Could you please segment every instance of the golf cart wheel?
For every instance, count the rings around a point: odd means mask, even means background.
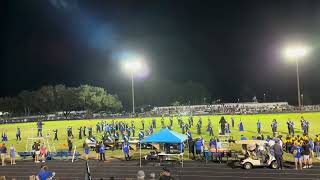
[[[278,165],[276,161],[272,161],[271,165],[269,166],[273,169],[277,169],[278,167]]]
[[[243,168],[247,170],[252,169],[252,164],[248,162],[244,164],[243,167]]]

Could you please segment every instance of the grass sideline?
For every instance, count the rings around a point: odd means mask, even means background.
[[[278,123],[278,129],[279,135],[287,136],[287,127],[286,122],[288,118],[292,119],[295,123],[295,130],[296,134],[303,134],[300,125],[300,117],[302,116],[310,122],[310,134],[313,138],[316,134],[320,134],[320,112],[314,113],[291,113],[269,114],[245,115],[234,115],[235,121],[235,127],[231,129],[231,135],[234,139],[238,140],[242,134],[251,139],[251,136],[257,136],[256,123],[259,118],[262,123],[262,133],[265,137],[268,135],[272,135],[271,126],[272,119],[277,119]],[[59,141],[54,142],[56,149],[67,149],[67,126],[72,126],[74,137],[73,141],[80,153],[83,153],[82,144],[85,139],[79,140],[78,137],[78,132],[77,128],[81,126],[92,126],[93,130],[93,135],[100,139],[103,133],[95,133],[96,123],[102,120],[93,119],[91,120],[74,120],[52,121],[44,121],[43,129],[58,129],[59,133],[58,134]],[[36,122],[31,123],[26,123],[4,124],[0,125],[0,134],[4,130],[6,130],[9,142],[5,142],[8,148],[13,143],[18,153],[19,152],[24,151],[26,143],[27,133],[36,127]],[[208,119],[209,117],[213,125],[214,135],[218,135],[219,125],[219,121],[222,115],[207,115],[201,116],[203,121],[202,132],[202,136],[207,142],[210,138],[209,133],[205,131]],[[136,131],[135,136],[138,136],[139,129],[142,127],[140,122],[141,118],[119,118],[114,121],[122,121],[130,123],[133,119],[135,121]],[[191,129],[193,137],[197,137],[196,124],[200,116],[194,116],[194,125]],[[176,116],[173,121],[173,125],[172,129],[181,133],[181,131]],[[15,136],[17,127],[20,127],[22,140],[17,142]],[[108,150],[107,154],[117,157],[123,156],[120,150],[116,150],[111,153]],[[238,124],[241,118],[243,122],[245,132],[238,132]],[[161,128],[161,118],[156,116],[157,126],[155,132]],[[152,118],[143,118],[145,122],[145,129],[151,122]],[[231,124],[231,115],[224,115],[227,121]],[[183,116],[183,121],[188,123],[188,116]],[[165,124],[169,124],[169,117],[165,117]],[[286,154],[285,159],[293,158],[290,155]],[[102,119],[110,123],[113,119]],[[51,131],[51,138],[53,138],[54,133]],[[131,151],[132,154],[137,154],[138,152]],[[92,156],[95,153],[91,152]]]

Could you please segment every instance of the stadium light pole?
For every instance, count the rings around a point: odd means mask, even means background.
[[[135,114],[135,100],[134,95],[135,97],[134,88],[134,75],[142,69],[142,62],[140,58],[132,58],[125,62],[124,67],[126,71],[130,73],[131,77],[131,84],[132,100],[132,112],[134,116]]]
[[[287,59],[289,59],[294,60],[296,64],[296,68],[297,84],[297,90],[299,110],[301,110],[301,102],[300,85],[299,68],[299,62],[302,58],[306,56],[308,52],[307,47],[303,46],[294,46],[290,47],[287,47],[285,50],[285,55]]]

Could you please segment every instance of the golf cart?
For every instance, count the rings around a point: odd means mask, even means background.
[[[273,169],[279,168],[278,167],[278,165],[274,156],[270,151],[270,147],[273,146],[266,141],[260,140],[240,140],[242,141],[237,141],[236,144],[240,144],[242,148],[242,153],[237,156],[240,160],[240,162],[238,162],[240,166],[241,167],[245,169],[250,169],[254,167],[269,167]]]

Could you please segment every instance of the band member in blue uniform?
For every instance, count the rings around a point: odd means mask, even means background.
[[[145,123],[144,125],[144,120],[142,118],[141,123],[143,131],[145,128],[144,127]]]
[[[144,137],[144,131],[141,129],[139,133],[139,140],[141,141]]]
[[[189,129],[186,134],[188,137],[188,138],[192,138],[192,132],[189,130],[191,129]]]
[[[92,127],[90,127],[92,126],[88,127],[88,131],[89,139],[92,135]]]
[[[207,128],[208,133],[209,131],[209,136],[213,136],[214,134],[213,133],[213,129],[211,123],[210,123]]]
[[[231,117],[232,128],[234,128],[235,123],[234,118],[235,117]]]
[[[131,125],[132,137],[135,137],[135,125],[133,125],[132,127]]]
[[[54,134],[54,141],[57,140],[58,140],[58,129],[54,129],[56,130],[53,130]]]
[[[100,123],[98,122],[96,125],[96,133],[100,133],[101,131]]]
[[[79,139],[82,139],[82,127],[78,128],[79,133],[78,131]]]
[[[8,141],[8,137],[5,131],[3,132],[2,133],[2,142]]]
[[[161,120],[161,126],[164,127],[165,126],[164,121],[164,117],[162,117]]]
[[[83,136],[86,137],[86,126],[84,126],[83,129]]]
[[[261,134],[261,122],[258,118],[257,125],[257,130],[258,134]]]
[[[124,156],[126,161],[129,161],[130,158],[129,153],[130,149],[128,141],[124,141],[122,146],[122,150],[124,154]]]
[[[198,121],[197,126],[197,131],[198,135],[201,135],[201,125]]]
[[[239,130],[240,132],[244,131],[244,126],[242,120],[240,120],[239,126]]]
[[[42,128],[43,124],[41,120],[39,119],[37,123],[37,131],[38,129],[37,135],[38,137],[42,137]]]
[[[227,121],[226,126],[226,133],[231,133],[230,126],[230,125]]]
[[[152,120],[152,124],[153,128],[156,128],[156,119],[153,118]]]
[[[272,130],[274,138],[276,136],[277,128],[277,123],[276,119],[274,119],[271,125]]]
[[[16,137],[17,142],[18,140],[21,141],[21,131],[19,127],[17,128]]]

